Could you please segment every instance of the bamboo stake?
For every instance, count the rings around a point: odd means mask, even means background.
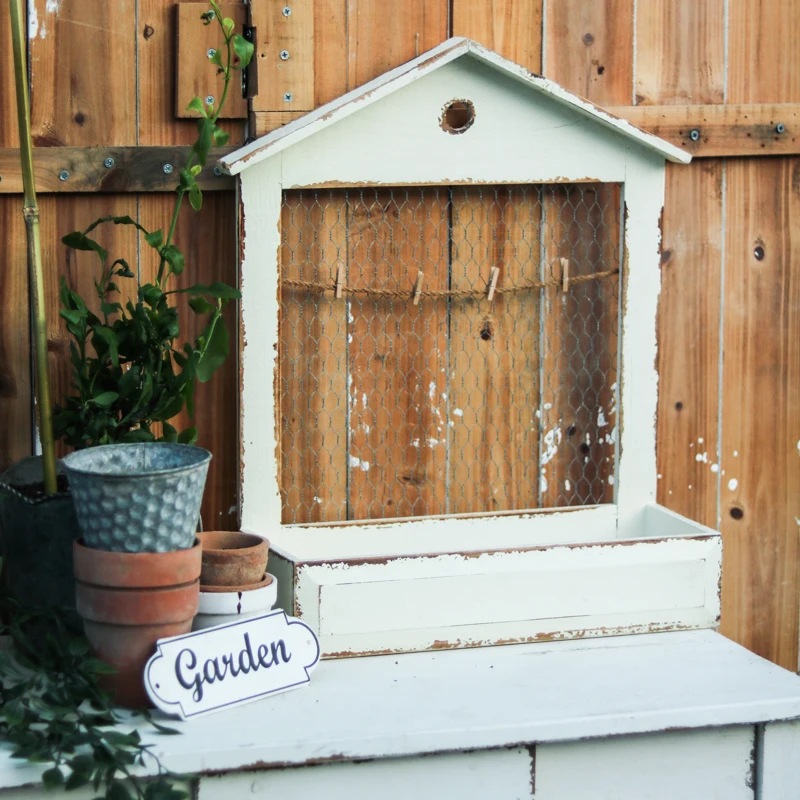
[[[27,256],[30,284],[33,298],[35,369],[37,407],[39,418],[39,434],[43,456],[43,473],[45,493],[51,494],[57,491],[55,450],[53,439],[47,351],[47,333],[38,207],[35,193],[27,70],[25,24],[21,0],[10,0],[12,36],[20,145],[20,152],[24,191],[24,202],[23,215],[25,220],[27,236]]]

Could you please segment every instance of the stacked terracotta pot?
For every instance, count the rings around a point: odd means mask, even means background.
[[[255,534],[227,531],[213,531],[199,534],[202,550],[199,609],[192,628],[197,630],[231,622],[266,613],[273,607],[277,598],[277,580],[266,571],[269,548],[269,541]]]
[[[135,708],[151,705],[144,686],[143,673],[146,662],[155,652],[159,639],[188,633],[198,609],[202,547],[196,537],[202,497],[211,453],[198,447],[170,443],[134,443],[100,446],[70,453],[64,460],[82,538],[75,541],[73,550],[77,609],[95,656],[115,669],[114,674],[103,676],[103,686],[113,692],[117,705]]]

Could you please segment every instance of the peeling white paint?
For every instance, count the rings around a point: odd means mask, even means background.
[[[615,483],[615,478],[612,474],[608,477],[608,481],[609,485],[614,485]]]
[[[736,457],[739,455],[738,450],[734,450],[733,452],[733,456]]]
[[[548,480],[544,475],[540,476],[539,485],[541,493],[546,493],[548,490]]]
[[[544,465],[548,463],[555,457],[562,442],[562,430],[558,426],[546,432],[544,438],[545,449],[541,457],[540,464]]]
[[[452,414],[459,417],[463,417],[464,413],[462,409],[458,408],[457,408],[453,410]]]
[[[712,463],[710,467],[712,473],[718,473],[719,471],[719,465],[715,463]]]
[[[435,382],[431,381],[429,385],[428,394],[428,395],[431,400],[434,399],[436,392],[436,386]]]
[[[370,466],[370,462],[361,460],[357,457],[351,455],[349,459],[350,466],[354,468],[361,468],[365,472],[369,471]]]
[[[552,403],[545,403],[543,407],[544,407],[545,410],[548,410],[552,408]]]
[[[317,496],[316,496],[313,498],[315,503],[320,505],[323,503],[323,499]]]
[[[29,0],[28,5],[28,39],[34,39],[38,32],[39,23],[35,0]]]
[[[597,423],[598,427],[606,427],[607,421],[602,408],[598,409],[598,416]]]
[[[699,437],[697,440],[697,442],[702,444],[704,442],[704,438],[703,437]]]
[[[663,478],[663,475],[659,473],[657,476],[657,479],[660,480]]]
[[[707,452],[703,452],[702,454],[698,453],[697,455],[696,453],[695,459],[697,462],[708,463],[708,457]]]
[[[738,480],[734,478],[731,478],[728,483],[728,487],[730,491],[734,491],[737,489],[738,485]]]
[[[570,493],[572,486],[571,488],[571,483],[569,479],[565,479],[565,490]]]

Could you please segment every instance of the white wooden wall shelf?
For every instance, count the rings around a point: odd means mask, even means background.
[[[655,418],[657,395],[655,323],[660,280],[659,248],[665,160],[686,164],[691,156],[468,40],[453,38],[437,48],[221,159],[223,170],[239,177],[243,216],[242,315],[245,342],[242,367],[243,527],[270,537],[273,566],[283,591],[278,603],[316,629],[327,657],[716,626],[719,613],[720,543],[717,533],[656,506]],[[503,513],[437,514],[390,519],[307,521],[286,525],[288,462],[281,457],[281,412],[272,401],[281,386],[280,293],[287,193],[346,187],[559,186],[588,183],[621,186],[625,239],[618,243],[623,292],[618,382],[613,384],[622,412],[613,460],[613,501],[576,508],[518,508]],[[333,303],[346,257],[339,250],[327,266]],[[453,98],[474,117],[450,126],[445,110]],[[416,270],[409,277],[409,297],[420,292]],[[370,482],[377,466],[360,462]]]

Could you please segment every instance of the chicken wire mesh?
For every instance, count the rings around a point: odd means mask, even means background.
[[[622,260],[621,187],[615,184],[549,184],[487,187],[408,187],[286,191],[282,207],[280,374],[279,380],[282,513],[283,523],[379,519],[474,512],[508,511],[613,502],[615,492],[619,297],[619,273]]]

